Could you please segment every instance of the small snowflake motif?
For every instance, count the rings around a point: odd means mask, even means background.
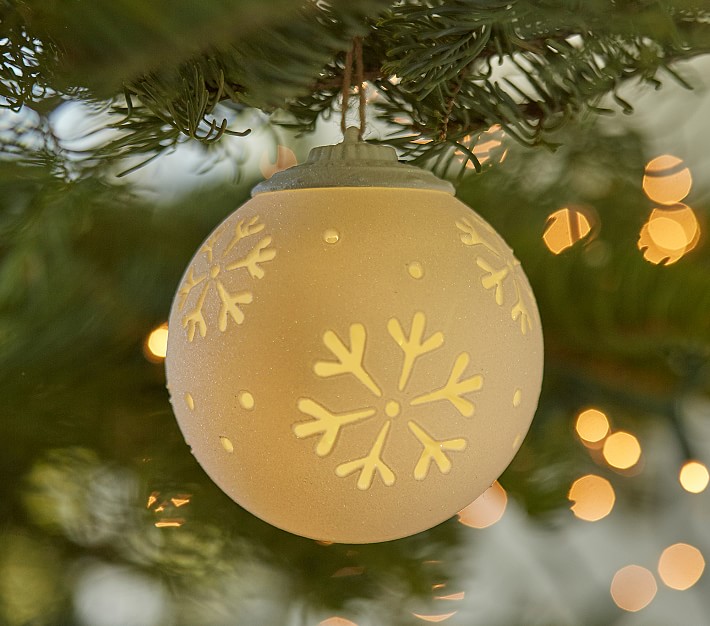
[[[506,285],[512,284],[515,299],[515,303],[510,307],[511,319],[518,322],[522,334],[526,335],[532,328],[533,321],[530,310],[524,300],[523,294],[527,288],[520,279],[518,268],[521,263],[510,254],[511,261],[505,260],[501,254],[499,248],[492,244],[486,235],[494,235],[493,229],[483,223],[480,227],[475,226],[469,218],[463,218],[456,222],[461,242],[465,245],[477,248],[489,256],[488,260],[483,256],[476,256],[476,265],[482,270],[481,283],[486,290],[492,291],[496,304],[502,307],[506,302]]]
[[[383,413],[385,418],[371,447],[365,456],[340,463],[335,470],[337,476],[343,478],[358,473],[356,485],[359,490],[369,490],[377,475],[385,486],[393,486],[396,481],[395,473],[386,460],[385,448],[391,433],[393,421],[402,411],[402,400],[394,399],[408,384],[417,359],[440,348],[444,342],[444,334],[438,331],[425,339],[426,318],[424,312],[415,312],[408,335],[397,318],[391,318],[386,326],[389,334],[402,351],[402,364],[396,392],[392,390],[391,399],[386,402]],[[367,333],[363,324],[353,323],[349,329],[349,340],[347,344],[332,330],[325,331],[322,342],[335,359],[316,361],[313,370],[319,378],[329,378],[342,375],[353,375],[376,399],[389,397],[365,368],[364,361]],[[315,449],[317,455],[323,457],[335,452],[341,431],[376,416],[379,411],[371,406],[335,413],[312,398],[300,398],[297,403],[298,410],[312,419],[295,423],[292,429],[298,439],[319,436]],[[466,395],[481,390],[484,378],[480,375],[467,376],[465,372],[470,360],[468,353],[462,351],[455,359],[448,379],[442,386],[416,396],[409,401],[410,406],[446,401],[462,416],[471,417],[476,407]],[[417,480],[425,480],[434,464],[442,474],[448,474],[452,468],[452,460],[446,453],[463,451],[466,447],[466,440],[460,437],[438,440],[427,431],[426,427],[413,419],[406,419],[407,432],[419,442],[421,449],[420,458],[412,460],[412,475]]]
[[[242,324],[245,318],[242,306],[250,304],[253,300],[253,293],[248,290],[231,293],[222,280],[226,272],[230,272],[240,269],[246,270],[252,279],[261,279],[266,273],[261,265],[274,259],[277,251],[271,247],[272,238],[267,235],[258,240],[244,256],[239,256],[233,252],[241,241],[263,232],[265,225],[259,222],[259,216],[238,221],[231,236],[223,237],[226,227],[220,227],[209,237],[200,250],[201,258],[192,265],[178,293],[178,310],[183,313],[181,323],[186,330],[188,342],[192,342],[198,336],[203,338],[207,335],[209,322],[205,317],[204,306],[207,298],[214,294],[219,298],[220,306],[216,321],[216,325],[220,332],[226,332],[230,319],[237,325]],[[217,255],[216,248],[224,244],[224,249]],[[191,299],[192,306],[184,310]],[[196,299],[192,297],[194,293],[198,294]],[[195,270],[199,264],[201,270]]]

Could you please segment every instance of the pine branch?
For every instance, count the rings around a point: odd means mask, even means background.
[[[396,126],[394,136],[405,157],[418,163],[446,156],[442,168],[445,172],[456,150],[466,153],[475,142],[475,136],[491,126],[500,124],[510,136],[528,145],[549,143],[550,133],[587,110],[603,112],[598,103],[609,94],[626,113],[632,108],[618,93],[623,84],[635,79],[659,87],[658,74],[664,70],[678,78],[671,66],[677,60],[710,51],[710,30],[698,26],[708,18],[708,9],[666,8],[645,3],[630,2],[612,9],[607,2],[575,3],[560,1],[545,4],[520,1],[510,4],[461,0],[440,3],[434,9],[406,3],[380,24],[377,35],[399,44],[387,51],[389,59],[382,69],[402,79],[397,87],[381,81],[378,85],[386,97],[376,104],[380,118]],[[505,61],[517,71],[510,77],[496,78],[496,65]],[[400,123],[402,110],[409,113],[412,122]],[[443,118],[447,126],[446,142],[440,130]]]
[[[109,122],[108,128],[116,132],[116,137],[84,155],[88,164],[139,156],[146,162],[175,147],[180,142],[192,139],[208,145],[227,135],[246,135],[250,129],[229,127],[234,116],[216,110],[222,103],[238,111],[250,107],[270,112],[298,94],[311,93],[314,77],[318,77],[324,65],[338,52],[350,47],[352,36],[366,32],[368,15],[375,15],[390,3],[386,0],[368,0],[354,5],[343,1],[311,3],[291,9],[287,17],[280,16],[266,27],[259,25],[252,27],[233,45],[220,46],[217,38],[204,51],[181,62],[167,62],[154,71],[125,81],[123,93],[112,100],[107,112],[117,121]],[[100,101],[93,94],[88,100],[100,106]],[[232,20],[240,14],[233,11]]]
[[[232,127],[232,116],[219,112],[220,103],[239,110],[249,106],[268,113],[281,108],[291,116],[288,125],[305,133],[313,129],[319,118],[336,112],[343,71],[343,55],[354,35],[364,35],[365,76],[379,89],[375,115],[395,129],[386,141],[400,150],[403,158],[419,163],[434,162],[442,173],[448,170],[457,151],[476,164],[473,148],[480,133],[497,124],[523,145],[551,145],[552,132],[585,112],[605,112],[601,105],[607,95],[626,113],[632,108],[620,93],[625,84],[636,81],[658,88],[663,71],[683,83],[672,64],[710,51],[710,11],[697,1],[605,0],[548,0],[543,3],[531,0],[447,0],[394,3],[384,0],[312,2],[286,12],[275,10],[254,24],[235,26],[241,11],[249,17],[254,0],[243,0],[240,8],[227,11],[218,0],[204,3],[204,12],[190,30],[182,3],[166,13],[166,24],[149,26],[149,20],[128,0],[112,7],[99,3],[90,10],[103,17],[98,26],[43,5],[20,6],[15,0],[6,0],[0,19],[12,26],[13,36],[0,42],[10,50],[0,75],[1,94],[14,108],[37,103],[36,93],[49,89],[91,102],[101,102],[104,86],[87,56],[97,44],[90,34],[109,37],[108,49],[122,56],[123,93],[111,99],[109,126],[117,135],[88,154],[91,163],[133,156],[149,160],[189,139],[209,144],[229,134],[244,134],[249,129]],[[129,54],[119,32],[130,22],[143,30],[135,55]],[[67,83],[81,71],[87,71],[85,84],[98,85],[91,93]],[[68,42],[59,25],[74,33],[80,22],[88,29],[77,42]],[[174,54],[187,31],[200,35],[191,45]],[[52,44],[47,48],[30,29],[46,34]],[[105,19],[120,14],[115,32]],[[148,62],[145,55],[159,50],[155,60]],[[220,29],[214,26],[219,18],[229,23]],[[33,58],[46,49],[42,61]]]
[[[53,70],[56,63],[56,54],[51,44],[45,44],[29,33],[16,3],[10,0],[0,3],[0,24],[2,31],[0,38],[0,108],[6,108],[17,113],[25,104],[36,109],[45,108],[48,100],[57,105],[56,95],[50,87]],[[39,106],[44,102],[45,107]]]

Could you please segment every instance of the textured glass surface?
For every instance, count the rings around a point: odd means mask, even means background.
[[[451,517],[483,493],[509,464],[522,442],[536,408],[542,376],[542,331],[534,297],[518,261],[493,228],[447,192],[405,189],[344,187],[279,191],[257,195],[217,227],[198,250],[186,272],[173,304],[166,366],[173,407],[188,444],[208,475],[242,506],[280,528],[315,539],[348,543],[367,543],[394,539],[421,532]]]

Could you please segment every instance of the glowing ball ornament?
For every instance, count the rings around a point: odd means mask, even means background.
[[[423,531],[455,515],[485,491],[510,463],[527,431],[537,405],[542,376],[543,346],[539,315],[528,281],[508,246],[486,222],[453,197],[453,187],[426,171],[398,163],[393,149],[364,144],[349,130],[342,144],[314,149],[306,163],[277,174],[254,189],[253,198],[218,226],[200,248],[186,270],[172,308],[166,365],[172,404],[185,439],[205,471],[234,500],[260,518],[287,531],[315,539],[347,543],[366,543],[395,539]]]

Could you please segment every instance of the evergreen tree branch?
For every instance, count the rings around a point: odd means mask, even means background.
[[[287,11],[269,11],[269,17],[238,29],[234,24],[241,11],[249,17],[254,0],[246,0],[227,14],[218,0],[204,3],[204,13],[194,26],[197,40],[169,59],[179,39],[189,31],[182,3],[166,13],[166,24],[152,27],[163,34],[149,41],[135,42],[140,50],[132,57],[120,41],[119,32],[127,23],[136,23],[148,39],[147,17],[128,0],[112,8],[99,2],[92,10],[103,19],[75,44],[60,35],[62,22],[71,33],[79,18],[61,14],[41,3],[5,0],[0,19],[11,26],[11,37],[0,41],[9,51],[0,69],[0,96],[15,109],[38,100],[37,94],[49,89],[91,102],[103,102],[103,83],[89,72],[85,84],[100,86],[89,92],[71,78],[88,67],[87,55],[97,43],[88,34],[111,34],[109,48],[134,61],[122,66],[123,93],[111,99],[109,127],[117,134],[88,154],[90,163],[136,156],[149,160],[187,139],[210,144],[226,135],[247,133],[247,128],[233,128],[231,116],[220,112],[220,104],[239,110],[250,107],[269,113],[281,108],[290,114],[288,125],[305,133],[313,129],[318,120],[337,109],[343,71],[343,55],[355,35],[364,36],[364,73],[381,92],[373,108],[379,118],[394,128],[386,142],[397,147],[405,160],[437,163],[441,172],[447,171],[457,151],[476,163],[472,150],[480,134],[495,124],[524,145],[552,145],[552,132],[586,111],[606,112],[606,96],[626,113],[632,109],[621,93],[624,85],[636,81],[658,88],[663,71],[685,84],[673,66],[677,62],[710,51],[710,10],[697,0],[626,0],[620,3],[609,0],[512,0],[422,0],[393,3],[389,0],[310,2]],[[201,29],[212,26],[219,17],[233,25],[206,35]],[[116,32],[105,19],[122,10]],[[150,64],[144,57],[157,46],[161,52]],[[51,45],[44,44],[29,28],[45,34]]]

